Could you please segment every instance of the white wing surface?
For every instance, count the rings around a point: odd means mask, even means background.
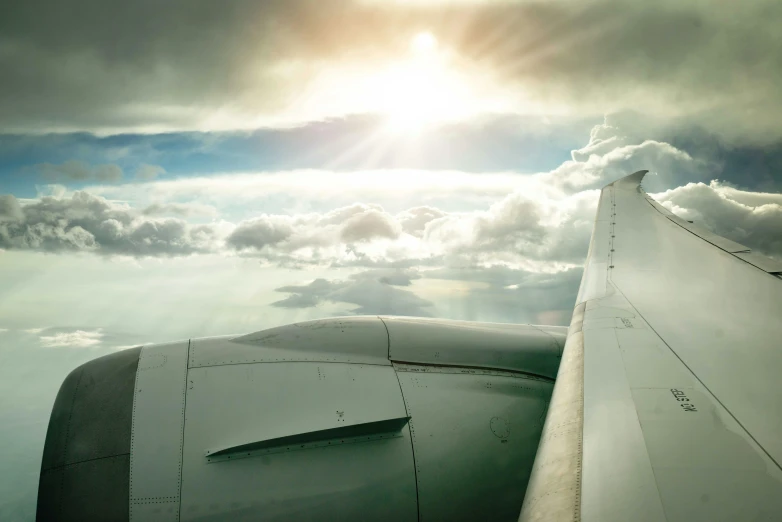
[[[520,519],[562,521],[693,521],[782,520],[782,264],[674,216],[647,196],[640,186],[645,170],[606,186],[602,192],[585,270],[541,442]]]

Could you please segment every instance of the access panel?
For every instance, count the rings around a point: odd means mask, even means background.
[[[516,373],[462,368],[395,364],[407,407],[415,455],[419,502],[420,520],[472,521],[477,520],[516,521],[523,501],[553,386],[552,381]]]
[[[417,519],[415,472],[407,417],[399,385],[393,368],[388,366],[335,363],[282,362],[227,365],[189,369],[183,462],[181,520],[380,520],[411,521]]]

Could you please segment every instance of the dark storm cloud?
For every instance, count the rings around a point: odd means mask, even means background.
[[[289,92],[297,90],[322,66],[338,61],[360,62],[402,55],[415,31],[430,29],[446,48],[454,49],[462,61],[483,69],[508,86],[522,88],[534,101],[570,104],[583,113],[642,106],[664,116],[690,118],[733,139],[771,142],[782,132],[778,86],[782,81],[782,40],[777,29],[782,16],[782,4],[773,0],[715,6],[712,2],[572,1],[548,2],[441,2],[420,5],[392,2],[351,2],[344,0],[237,1],[225,5],[205,0],[150,1],[130,2],[86,0],[65,3],[48,0],[8,3],[0,8],[0,63],[5,79],[0,84],[0,119],[5,129],[76,128],[125,128],[137,126],[193,127],[217,108],[234,107],[258,113],[280,110]],[[277,65],[296,62],[303,73],[294,78],[280,77]]]

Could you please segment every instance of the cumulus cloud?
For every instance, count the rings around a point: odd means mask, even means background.
[[[771,256],[782,258],[782,194],[755,193],[743,191],[713,181],[709,184],[691,183],[653,196],[675,214],[709,228],[717,234],[733,240]]]
[[[627,133],[622,128],[606,123],[593,127],[589,142],[585,147],[572,151],[572,161],[567,161],[546,175],[551,182],[570,192],[599,188],[612,181],[630,173],[640,170],[649,170],[653,172],[645,180],[645,185],[652,183],[657,187],[669,186],[679,180],[696,180],[707,179],[715,171],[715,165],[707,159],[693,157],[686,152],[668,143],[655,140],[642,139]]]
[[[305,284],[280,287],[275,291],[292,294],[282,300],[272,303],[272,306],[284,308],[307,308],[315,306],[322,302],[347,303],[358,306],[350,313],[361,314],[375,314],[429,316],[432,303],[415,295],[412,291],[396,288],[400,286],[409,286],[413,279],[419,279],[420,275],[411,271],[375,270],[355,274],[346,280],[337,280],[317,279]]]
[[[5,129],[75,128],[114,129],[134,127],[187,128],[250,124],[265,116],[294,113],[303,98],[289,94],[305,92],[327,71],[399,60],[407,50],[412,30],[429,27],[460,68],[504,87],[517,107],[568,107],[574,113],[588,114],[627,107],[643,107],[654,114],[690,118],[735,139],[772,140],[782,136],[778,87],[782,78],[782,49],[777,33],[782,7],[774,0],[722,5],[717,10],[711,2],[616,0],[544,2],[369,2],[361,0],[291,0],[284,2],[237,1],[227,10],[205,0],[175,0],[164,3],[79,0],[67,10],[52,0],[31,0],[0,12],[0,66],[5,73],[0,89],[0,115]],[[291,114],[301,119],[313,119],[313,114]]]
[[[0,207],[0,248],[51,251],[88,251],[106,255],[155,256],[185,255],[209,252],[215,250],[210,238],[215,235],[209,226],[195,226],[176,218],[153,219],[145,216],[128,206],[110,202],[103,198],[78,190],[70,197],[59,198],[48,196],[22,206],[13,196],[5,196]]]
[[[417,237],[421,237],[425,231],[426,225],[435,220],[448,215],[441,210],[433,207],[425,206],[411,208],[398,214],[396,218],[402,230],[407,233]]]
[[[317,213],[303,214],[295,216],[277,215],[265,215],[242,222],[236,228],[226,239],[226,243],[229,247],[242,251],[269,252],[274,246],[279,251],[288,253],[307,249],[311,251],[326,248],[333,248],[343,244],[366,243],[379,239],[394,239],[400,236],[401,227],[394,217],[377,205],[354,204],[346,207],[339,208],[323,214]]]

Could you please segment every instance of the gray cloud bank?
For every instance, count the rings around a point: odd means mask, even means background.
[[[328,65],[396,58],[406,51],[412,33],[428,27],[446,48],[453,49],[461,65],[485,72],[510,88],[523,90],[532,102],[556,107],[563,104],[590,114],[625,108],[643,108],[662,117],[680,117],[700,123],[732,140],[770,142],[782,137],[782,101],[777,92],[782,79],[782,41],[778,29],[782,5],[774,0],[719,5],[703,0],[684,3],[670,0],[652,3],[635,0],[607,1],[436,2],[417,5],[407,2],[330,0],[238,1],[227,7],[207,0],[142,1],[132,2],[80,0],[66,4],[52,0],[33,0],[0,6],[0,68],[5,72],[0,87],[0,118],[3,130],[161,128],[200,128],[225,107],[256,116],[278,112],[292,102],[290,97]]]

